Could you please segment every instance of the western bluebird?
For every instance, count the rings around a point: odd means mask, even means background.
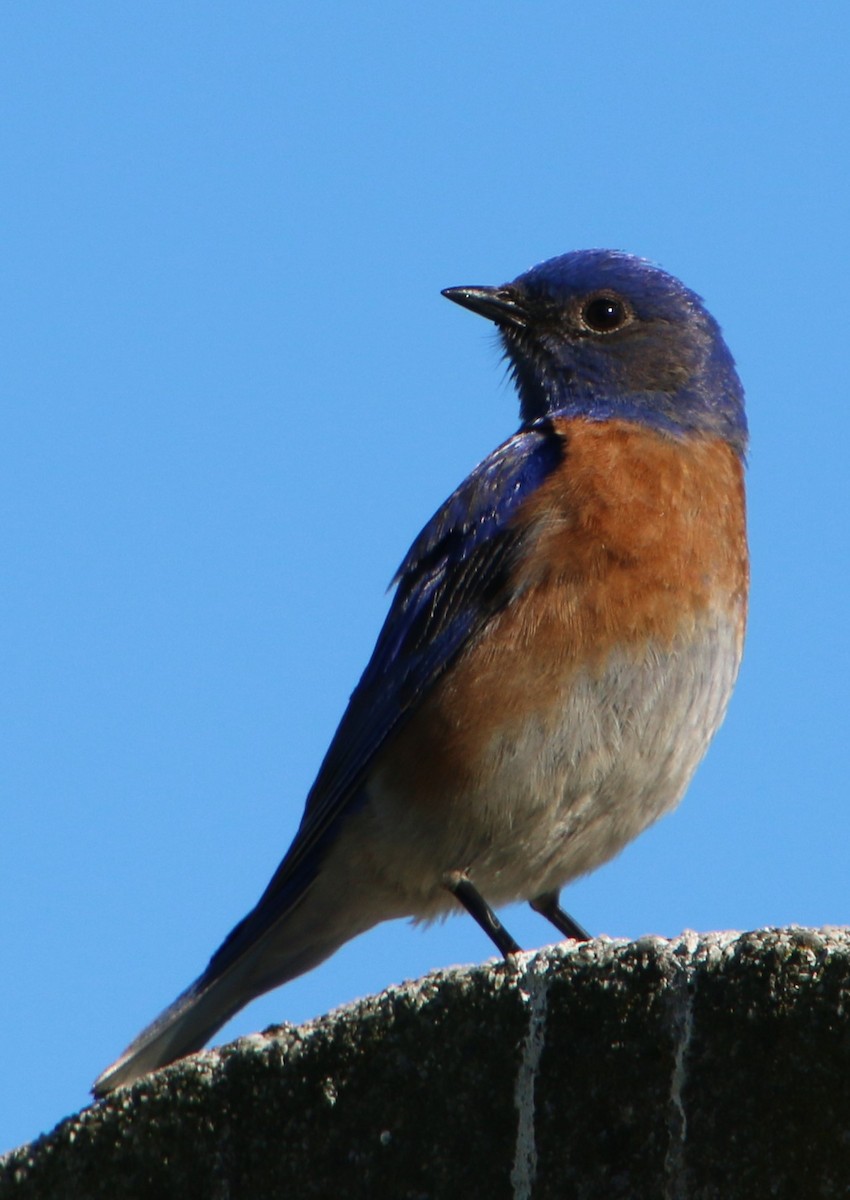
[[[694,293],[666,272],[621,252],[594,250],[567,254],[538,265],[503,287],[451,287],[442,294],[496,324],[520,398],[521,428],[474,469],[418,535],[398,571],[393,602],[373,653],[320,768],[294,841],[255,908],[231,932],[201,975],[95,1082],[98,1096],[199,1048],[248,1001],[317,965],[350,938],[391,917],[431,918],[465,906],[506,955],[519,949],[489,907],[526,899],[569,937],[588,936],[558,905],[561,886],[604,862],[678,802],[724,715],[739,667],[745,627],[748,583],[743,471],[747,432],[741,384],[717,324]]]

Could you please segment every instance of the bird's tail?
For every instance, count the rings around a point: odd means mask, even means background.
[[[117,1088],[130,1083],[147,1073],[202,1048],[206,1042],[241,1006],[240,992],[232,986],[225,987],[227,981],[219,980],[205,987],[202,975],[147,1027],[131,1044],[118,1059],[99,1075],[92,1087],[94,1097],[101,1098]]]
[[[255,909],[231,932],[200,977],[149,1025],[113,1064],[98,1077],[93,1086],[93,1094],[99,1098],[153,1070],[202,1048],[220,1027],[251,1000],[318,965],[348,939],[374,924],[374,920],[360,921],[340,920],[340,908],[332,913],[320,894],[304,892],[281,914],[265,895]]]

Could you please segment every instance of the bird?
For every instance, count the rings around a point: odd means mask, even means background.
[[[315,779],[293,842],[253,910],[231,931],[199,977],[98,1077],[92,1089],[98,1098],[202,1047],[248,1001],[317,966],[344,943],[381,922],[402,916],[426,921],[466,909],[506,958],[520,950],[494,909],[525,900],[564,936],[582,941],[590,936],[559,904],[563,886],[607,861],[680,800],[726,712],[743,654],[749,578],[744,479],[748,435],[742,384],[719,326],[698,295],[654,263],[615,249],[571,251],[540,263],[505,285],[449,287],[442,295],[493,323],[519,398],[520,428],[474,468],[417,535],[396,574],[388,615]]]

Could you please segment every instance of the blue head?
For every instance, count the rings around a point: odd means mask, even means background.
[[[640,259],[610,249],[572,252],[539,264],[502,287],[448,288],[443,295],[496,322],[520,397],[523,422],[556,415],[583,416],[593,420],[620,418],[639,421],[676,436],[702,433],[725,438],[742,456],[746,448],[747,428],[742,387],[720,329],[699,298],[674,277]]]

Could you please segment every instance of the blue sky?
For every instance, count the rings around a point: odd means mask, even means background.
[[[535,262],[573,248],[609,245],[653,258],[701,293],[723,326],[748,391],[752,438],[749,479],[753,588],[746,661],[727,721],[680,810],[565,895],[565,906],[593,931],[621,935],[848,921],[847,621],[850,262],[848,11],[844,5],[625,3],[310,4],[101,3],[5,5],[0,12],[0,301],[5,346],[0,361],[0,650],[4,683],[0,697],[0,1016],[4,1040],[0,1149],[28,1140],[86,1102],[89,1082],[199,970],[233,924],[255,902],[294,833],[307,789],[386,612],[386,586],[415,532],[472,466],[517,426],[516,405],[488,327],[439,297],[445,285],[504,282]],[[433,967],[486,960],[492,949],[469,918],[424,930],[398,922],[350,944],[322,968],[247,1008],[218,1039],[305,1018]],[[525,947],[551,940],[543,920],[519,908],[504,917]]]

